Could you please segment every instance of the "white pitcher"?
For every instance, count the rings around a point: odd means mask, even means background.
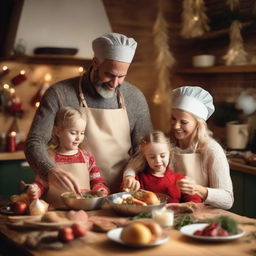
[[[240,123],[237,121],[233,121],[226,123],[226,131],[227,147],[230,149],[245,149],[248,143],[249,137],[249,125],[245,123]]]

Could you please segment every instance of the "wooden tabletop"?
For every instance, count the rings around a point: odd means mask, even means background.
[[[56,250],[43,249],[41,250],[30,249],[22,245],[24,241],[24,236],[29,234],[33,231],[25,230],[14,230],[5,225],[7,217],[8,216],[0,214],[0,233],[1,245],[4,239],[16,245],[22,252],[18,255],[23,255],[26,251],[26,255],[41,256],[68,256],[73,255],[78,256],[82,255],[99,256],[131,255],[136,256],[163,256],[167,255],[186,256],[205,256],[222,255],[229,256],[237,255],[241,256],[246,255],[256,255],[251,252],[256,249],[255,239],[248,242],[248,237],[251,232],[256,232],[256,219],[249,218],[240,216],[230,212],[218,209],[205,209],[195,213],[195,217],[199,216],[205,218],[209,218],[220,215],[226,214],[231,216],[240,223],[240,227],[246,232],[245,236],[236,240],[225,242],[204,242],[185,237],[179,231],[172,228],[165,229],[165,231],[169,237],[169,240],[165,243],[158,246],[145,248],[135,249],[118,244],[108,239],[107,235],[103,233],[88,232],[86,236],[82,238],[76,239],[69,243],[64,245],[62,249]],[[110,210],[90,211],[89,215],[101,215],[111,216],[112,212]]]

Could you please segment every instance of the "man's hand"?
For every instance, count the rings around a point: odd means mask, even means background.
[[[72,174],[71,174],[60,168],[53,168],[48,174],[48,179],[57,187],[61,188],[61,190],[70,191],[74,192],[79,195],[80,195],[80,188],[78,184],[75,180]]]
[[[122,190],[128,192],[135,192],[140,189],[140,185],[139,181],[136,180],[135,177],[134,177],[130,175],[127,176],[123,178]]]

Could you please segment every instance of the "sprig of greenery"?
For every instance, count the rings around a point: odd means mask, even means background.
[[[182,215],[175,217],[174,222],[174,228],[180,230],[183,226],[196,223],[196,221],[194,217],[190,215],[186,214]]]
[[[227,230],[230,235],[236,234],[238,233],[238,229],[237,222],[231,217],[226,215],[222,215],[220,216],[206,220],[209,224],[210,223],[214,221],[218,223],[223,229]]]
[[[152,218],[152,214],[150,213],[141,213],[137,215],[133,217],[132,216],[132,220],[134,220],[144,218]]]

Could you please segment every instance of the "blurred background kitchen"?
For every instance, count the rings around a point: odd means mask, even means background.
[[[119,32],[136,39],[138,46],[135,57],[126,80],[140,88],[145,95],[149,104],[154,128],[169,132],[169,112],[171,101],[169,97],[169,90],[184,85],[199,85],[213,94],[216,110],[208,123],[215,137],[227,151],[230,160],[232,180],[234,185],[235,203],[231,211],[256,218],[256,205],[252,204],[256,190],[256,159],[252,153],[256,153],[256,37],[256,0],[248,0],[106,0],[1,0],[0,5],[0,171],[0,199],[4,200],[19,190],[19,180],[30,182],[34,174],[27,165],[23,152],[24,142],[34,114],[46,89],[56,81],[82,74],[88,67],[92,58],[91,41],[99,35],[109,32]]]

